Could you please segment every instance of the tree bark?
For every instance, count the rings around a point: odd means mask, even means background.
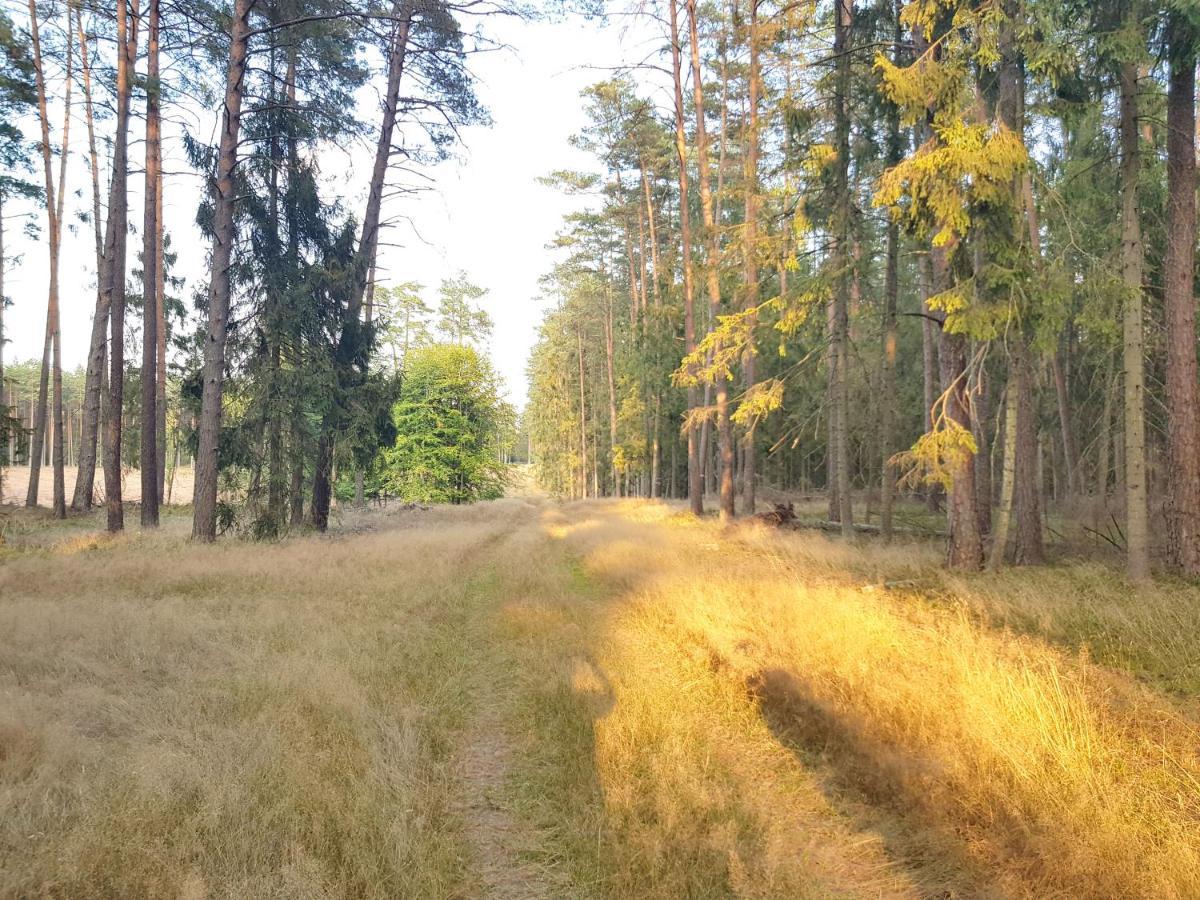
[[[999,513],[996,521],[988,563],[990,569],[998,569],[1004,561],[1013,511],[1016,474],[1016,454],[1018,423],[1018,410],[1012,396],[1013,390],[1010,385],[1004,400],[1003,441],[1003,463],[999,509]]]
[[[1142,277],[1143,257],[1137,188],[1140,170],[1140,153],[1138,127],[1137,66],[1132,63],[1121,63],[1120,70],[1119,126],[1121,201],[1121,268],[1125,291],[1123,310],[1125,495],[1126,505],[1127,574],[1132,581],[1145,581],[1150,575],[1148,537],[1148,510],[1145,479],[1145,432],[1144,339]]]
[[[1023,342],[1019,341],[1013,360],[1013,382],[1016,412],[1015,475],[1014,505],[1016,514],[1016,526],[1014,562],[1018,565],[1031,565],[1044,563],[1044,548],[1040,507],[1041,481],[1037,459],[1037,431],[1032,388],[1032,375],[1029,353]]]
[[[1168,21],[1170,68],[1167,104],[1167,244],[1164,268],[1167,354],[1168,465],[1168,552],[1172,564],[1188,576],[1200,575],[1200,392],[1197,385],[1197,372],[1194,279],[1196,232],[1196,146],[1195,131],[1196,35],[1187,16],[1172,12]]]
[[[691,354],[696,347],[695,330],[693,272],[691,256],[691,238],[685,121],[681,64],[682,47],[678,23],[678,0],[669,0],[673,81],[674,92],[675,146],[678,165],[681,243],[682,247],[682,273],[684,300],[685,353]],[[686,428],[688,464],[688,493],[691,512],[697,516],[703,515],[703,473],[699,443],[696,428],[690,425]],[[697,390],[693,385],[687,389],[687,408],[689,412],[696,408]]]
[[[605,323],[605,342],[607,381],[609,406],[610,468],[614,496],[619,494],[619,474],[616,463],[616,454],[618,443],[617,416],[617,407],[614,365],[614,314],[612,297],[610,293],[606,298]]]
[[[719,277],[719,238],[709,174],[709,160],[703,84],[703,73],[699,49],[697,0],[686,0],[688,14],[693,91],[696,120],[695,125],[699,188],[705,243],[705,279],[711,323],[715,327],[721,304]],[[729,521],[735,516],[735,504],[733,480],[733,446],[728,393],[728,379],[718,375],[714,380],[717,412],[717,428],[719,459],[719,505],[721,521]]]
[[[148,0],[146,110],[146,148],[143,233],[143,312],[140,445],[139,454],[141,489],[140,521],[143,528],[159,527],[159,512],[158,385],[158,293],[160,254],[156,245],[159,235],[158,209],[159,181],[161,177],[161,128],[159,94],[159,0]]]
[[[92,187],[92,212],[97,278],[96,299],[86,368],[77,471],[71,508],[79,510],[91,509],[94,498],[94,485],[102,407],[102,388],[107,358],[107,333],[109,322],[108,296],[105,290],[106,272],[104,236],[101,212],[100,168],[95,135],[89,44],[81,14],[77,20],[85,110],[85,121],[88,134],[89,158]]]
[[[835,464],[839,489],[839,516],[843,538],[854,536],[849,446],[849,307],[852,275],[851,232],[851,202],[849,181],[850,129],[849,105],[851,48],[853,21],[853,0],[836,0],[834,45],[835,71],[834,151],[836,156],[834,179],[835,213],[835,250],[834,327],[833,340],[836,363],[833,401],[837,409]]]
[[[964,454],[966,458],[950,467],[950,484],[947,499],[948,532],[947,566],[954,569],[977,569],[982,565],[983,552],[975,499],[975,484],[973,456]],[[970,433],[971,421],[967,391],[967,341],[965,335],[948,332],[943,328],[940,333],[938,356],[940,365],[945,420]],[[934,247],[931,253],[934,292],[946,289],[949,275],[945,251]]]
[[[41,138],[40,148],[44,171],[48,233],[49,277],[46,336],[39,390],[37,422],[34,437],[38,467],[31,466],[27,506],[37,505],[41,457],[47,421],[48,380],[53,379],[53,425],[51,450],[53,470],[53,513],[56,518],[65,518],[64,433],[59,296],[59,265],[61,242],[61,225],[64,207],[66,163],[68,158],[71,93],[73,78],[72,7],[67,8],[64,115],[58,179],[55,184],[45,74],[36,5],[29,0],[30,23]]]
[[[156,415],[157,481],[157,493],[160,506],[165,502],[166,476],[166,345],[167,341],[165,303],[165,230],[163,214],[163,174],[161,166],[161,143],[158,155],[159,175],[155,180],[156,230],[155,243],[156,261],[155,308],[156,330],[156,394],[155,409]]]
[[[235,0],[220,141],[215,184],[214,237],[209,293],[208,326],[204,341],[203,388],[197,457],[195,463],[194,508],[192,536],[199,541],[211,542],[215,539],[219,464],[218,454],[221,423],[226,340],[231,291],[230,272],[233,244],[235,239],[234,208],[236,200],[234,173],[237,164],[244,86],[250,31],[250,16],[255,0]]]
[[[885,540],[892,539],[895,489],[895,479],[890,463],[894,450],[893,434],[898,403],[896,393],[897,315],[899,284],[900,229],[898,223],[889,217],[886,235],[883,317],[883,336],[880,408],[881,490],[880,504],[881,520],[881,533]],[[903,155],[901,140],[899,108],[891,103],[887,113],[888,132],[886,164],[890,168],[899,164]],[[901,61],[903,32],[900,18],[903,0],[896,0],[893,12],[892,61],[898,66]]]
[[[577,359],[579,394],[579,410],[581,469],[581,498],[588,499],[588,450],[586,408],[584,351],[581,329],[577,328],[576,332],[577,344]]]
[[[744,241],[745,271],[745,292],[744,308],[752,311],[757,307],[759,299],[759,284],[758,249],[759,189],[758,174],[760,149],[759,120],[760,63],[759,58],[758,0],[748,0],[749,6],[747,41],[749,45],[749,67],[747,77],[747,131],[745,155],[745,234]],[[743,442],[743,509],[752,516],[756,510],[756,470],[755,423],[750,422]],[[756,384],[756,344],[755,339],[756,313],[750,312],[749,342],[743,360],[743,383],[748,394]]]

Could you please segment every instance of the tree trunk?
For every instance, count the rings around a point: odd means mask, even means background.
[[[107,333],[109,322],[108,296],[104,288],[106,277],[105,252],[101,216],[100,168],[95,135],[91,80],[91,65],[88,40],[81,15],[77,19],[85,111],[85,121],[88,134],[89,158],[92,187],[92,213],[97,277],[96,300],[86,368],[77,471],[72,503],[73,509],[89,509],[93,506],[95,474],[102,408],[101,397],[107,358]]]
[[[605,339],[607,382],[609,403],[609,424],[611,476],[614,494],[619,494],[619,474],[616,463],[616,454],[618,443],[617,418],[617,408],[614,367],[614,314],[611,293],[607,298],[605,324]]]
[[[163,215],[163,175],[161,165],[161,143],[158,155],[159,177],[155,179],[156,234],[155,239],[156,262],[155,307],[156,331],[156,396],[155,407],[156,417],[157,479],[157,493],[160,506],[166,501],[165,484],[167,443],[166,436],[166,346],[167,342],[165,304],[165,229]]]
[[[651,260],[651,294],[656,311],[660,306],[659,281],[660,275],[657,232],[650,183],[643,161],[640,165],[640,175],[645,207],[645,211],[649,232]]]
[[[1015,484],[1014,503],[1016,514],[1015,552],[1014,560],[1017,565],[1031,565],[1044,563],[1044,550],[1040,504],[1042,485],[1037,462],[1038,452],[1036,418],[1033,400],[1032,375],[1029,352],[1022,342],[1018,342],[1013,361],[1013,381],[1016,411]]]
[[[1054,380],[1056,401],[1058,409],[1067,491],[1069,496],[1082,493],[1082,481],[1078,456],[1075,446],[1073,432],[1071,428],[1068,384],[1060,350],[1056,350],[1050,357],[1052,376]]]
[[[73,56],[69,40],[67,45],[65,109],[57,197],[54,173],[46,81],[36,4],[31,0],[29,6],[31,39],[41,139],[40,152],[43,164],[48,233],[49,283],[46,325],[35,421],[31,438],[30,472],[25,506],[37,506],[49,413],[51,370],[53,374],[54,429],[52,434],[54,471],[54,515],[59,518],[65,517],[62,464],[62,394],[58,283],[59,253],[63,204],[62,189],[65,175],[70,117],[71,68]],[[71,33],[70,8],[68,8],[67,35]]]
[[[215,205],[213,217],[214,242],[210,280],[208,326],[204,341],[203,390],[199,430],[199,444],[195,467],[193,539],[209,542],[215,539],[219,464],[218,454],[221,423],[226,340],[231,289],[230,270],[235,231],[234,208],[236,202],[234,172],[237,162],[244,86],[250,31],[249,16],[255,0],[235,0],[215,187]]]
[[[5,299],[5,254],[3,218],[4,214],[4,192],[0,189],[0,452],[3,456],[0,460],[0,501],[3,497],[4,467],[12,464],[12,445],[14,438],[10,428],[10,416],[16,413],[5,400],[4,391],[4,350],[5,342],[4,321]]]
[[[159,512],[158,383],[158,289],[160,254],[156,244],[159,234],[158,209],[159,181],[161,177],[161,129],[159,95],[159,0],[148,0],[146,107],[146,160],[143,233],[143,333],[141,380],[141,418],[139,460],[141,481],[141,524],[143,528],[159,527]]]
[[[1004,399],[1003,440],[1003,465],[999,511],[993,535],[988,567],[994,570],[1001,566],[1005,557],[1014,503],[1016,472],[1016,452],[1018,425],[1018,410],[1012,396],[1013,392],[1011,386]]]
[[[712,326],[715,327],[721,304],[719,277],[719,238],[709,174],[708,142],[704,111],[703,73],[699,48],[697,0],[687,0],[694,104],[696,119],[695,125],[699,189],[706,251],[704,272]],[[728,379],[720,375],[713,380],[716,397],[718,443],[720,463],[719,476],[719,506],[721,521],[729,521],[735,516],[735,503],[733,481],[733,446],[728,393]]]
[[[837,435],[835,463],[839,488],[839,516],[843,538],[854,536],[849,445],[849,307],[852,275],[851,240],[851,201],[849,181],[850,131],[849,105],[851,49],[853,22],[853,0],[836,0],[834,45],[835,71],[834,151],[836,156],[834,179],[835,211],[835,234],[834,351],[837,358],[834,403],[837,409],[836,424]]]
[[[992,510],[991,459],[988,429],[991,418],[989,387],[985,372],[981,371],[972,392],[975,399],[971,404],[973,433],[976,443],[975,467],[977,520],[982,540],[986,540],[992,529]]]
[[[576,328],[579,395],[579,418],[581,443],[580,447],[581,459],[581,498],[588,499],[588,452],[585,387],[585,370],[582,331]]]
[[[1167,244],[1164,268],[1167,354],[1168,466],[1168,549],[1171,563],[1188,576],[1200,575],[1200,391],[1197,386],[1197,372],[1194,279],[1196,232],[1196,155],[1195,128],[1196,35],[1188,17],[1174,12],[1169,16],[1170,72],[1167,105]]]
[[[883,337],[880,406],[881,495],[880,499],[881,533],[886,542],[893,537],[893,518],[895,491],[895,478],[889,462],[894,452],[894,433],[898,403],[896,395],[897,314],[899,285],[900,232],[898,223],[889,217],[886,235],[886,254],[883,306]],[[899,164],[903,156],[901,138],[899,108],[891,103],[887,111],[888,133],[886,165],[890,168]],[[894,12],[892,62],[898,66],[901,62],[903,33],[901,19],[902,0],[896,0]]]
[[[956,569],[977,569],[982,565],[983,553],[976,506],[973,454],[963,454],[964,458],[949,465],[950,484],[947,499],[948,537],[947,566]],[[967,340],[964,335],[948,332],[943,328],[940,333],[938,353],[943,394],[944,414],[947,425],[952,424],[969,433],[972,427],[967,386]],[[946,290],[949,275],[945,251],[939,248],[932,248],[933,291]]]
[[[838,393],[838,375],[839,359],[837,339],[837,303],[833,297],[826,305],[826,329],[827,339],[826,358],[827,380],[825,394],[825,401],[827,413],[825,465],[828,520],[832,522],[841,521],[841,487],[839,478],[840,468],[838,464],[840,432],[838,424],[840,409],[837,401]]]
[[[123,0],[117,4],[117,35],[116,116],[109,207],[105,245],[105,290],[109,312],[109,394],[106,426],[108,450],[105,462],[105,495],[108,531],[115,532],[123,529],[122,473],[121,444],[123,417],[125,273],[128,225],[128,138],[132,76],[136,59],[138,12],[138,0],[130,0],[128,7]]]
[[[1144,362],[1144,336],[1142,280],[1143,255],[1138,201],[1136,195],[1140,169],[1140,154],[1138,128],[1137,67],[1132,62],[1120,65],[1119,127],[1121,162],[1121,266],[1125,292],[1123,307],[1125,471],[1127,574],[1132,581],[1146,581],[1150,573],[1148,538],[1148,510],[1145,479]]]
[[[758,233],[759,203],[758,173],[760,148],[759,123],[759,81],[760,77],[758,21],[758,0],[749,0],[748,39],[749,49],[747,133],[745,156],[745,235],[744,239],[745,277],[745,309],[754,311],[759,301]],[[743,442],[743,509],[752,516],[756,509],[756,472],[755,423],[750,422]],[[743,360],[743,382],[748,395],[756,384],[756,351],[755,336],[756,314],[751,312],[748,344]]]
[[[684,306],[685,352],[690,355],[696,347],[693,276],[691,254],[691,240],[685,119],[681,65],[682,48],[678,24],[678,0],[669,0],[674,95],[675,147],[678,165]],[[703,475],[697,430],[689,425],[687,430],[688,474],[688,493],[691,512],[698,517],[703,514]],[[694,386],[687,389],[687,408],[689,412],[696,408],[697,391]]]
[[[407,56],[414,6],[407,0],[392,5],[396,21],[388,51],[388,78],[367,203],[355,257],[355,283],[342,318],[342,326],[335,353],[335,370],[341,389],[344,380],[356,364],[361,326],[360,317],[369,279],[369,269],[378,248],[382,201],[389,165],[393,152],[392,142],[400,99],[399,94]],[[318,530],[326,528],[332,492],[333,433],[336,422],[336,410],[323,416],[321,434],[318,439],[317,467],[314,473],[314,486],[310,519]]]
[[[937,373],[940,368],[938,357],[938,335],[936,322],[930,318],[933,314],[928,304],[928,299],[932,292],[932,261],[927,257],[919,261],[919,284],[921,297],[922,321],[922,357],[924,420],[923,424],[926,432],[931,432],[933,428],[933,408],[938,394],[937,387]],[[931,512],[938,512],[940,508],[940,491],[936,485],[928,485],[925,492],[926,507]]]

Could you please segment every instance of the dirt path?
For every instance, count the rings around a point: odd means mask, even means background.
[[[479,697],[481,708],[464,733],[458,766],[461,782],[457,804],[463,818],[467,836],[474,852],[473,861],[484,896],[498,900],[536,900],[553,896],[544,872],[524,858],[534,847],[536,840],[527,825],[514,816],[506,796],[506,782],[510,774],[513,751],[512,741],[506,736],[504,718],[496,712],[486,689]]]

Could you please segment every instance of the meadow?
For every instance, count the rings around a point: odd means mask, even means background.
[[[187,542],[187,516],[173,511],[159,533],[101,537],[89,518],[56,525],[39,514],[7,509],[0,552],[0,897],[649,897],[1190,897],[1200,894],[1200,588],[1170,580],[1134,590],[1102,560],[965,576],[942,571],[938,542],[913,538],[891,544],[690,519],[675,505],[634,500],[557,504],[532,495],[473,506],[356,512],[331,533],[262,545],[229,538],[207,547]]]

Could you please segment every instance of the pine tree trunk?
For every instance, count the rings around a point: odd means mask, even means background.
[[[219,466],[219,443],[222,415],[224,365],[231,291],[230,271],[235,234],[234,209],[236,201],[235,168],[237,164],[245,77],[250,33],[250,14],[255,0],[235,0],[215,187],[215,206],[213,216],[214,242],[209,292],[208,326],[204,341],[203,389],[198,448],[195,464],[194,507],[192,537],[207,542],[215,541]]]
[[[1004,399],[1003,440],[1003,466],[999,509],[992,540],[991,552],[988,561],[988,567],[993,570],[999,568],[1005,559],[1011,522],[1013,515],[1015,489],[1018,422],[1018,409],[1013,397],[1014,390],[1011,384]]]
[[[1114,447],[1113,434],[1113,416],[1114,398],[1118,376],[1115,365],[1110,359],[1104,379],[1104,394],[1096,476],[1096,492],[1102,503],[1106,508],[1108,503],[1110,478],[1112,470],[1112,455]]]
[[[746,310],[754,310],[759,302],[759,272],[757,255],[758,251],[759,186],[758,175],[760,146],[759,125],[759,67],[758,0],[748,0],[749,6],[747,41],[749,45],[747,136],[745,154],[745,236],[744,241]],[[743,508],[750,516],[756,512],[756,469],[755,424],[750,422],[743,444]],[[751,312],[748,344],[743,360],[743,383],[748,396],[756,384],[756,347],[755,336],[756,314]]]
[[[933,314],[928,305],[928,299],[932,292],[931,283],[933,277],[931,259],[925,258],[919,262],[919,280],[922,314],[922,353],[923,401],[924,405],[923,424],[926,433],[931,432],[933,428],[933,408],[938,394],[937,387],[937,374],[939,370],[937,324],[930,318]],[[940,511],[940,491],[936,485],[928,485],[925,491],[926,506],[931,513]]]
[[[1070,422],[1069,392],[1066,375],[1060,351],[1056,350],[1050,357],[1051,370],[1055,385],[1055,393],[1058,410],[1066,483],[1068,495],[1074,495],[1082,493],[1080,466]]]
[[[714,327],[721,307],[719,276],[719,242],[710,177],[710,171],[703,85],[703,74],[699,49],[697,0],[687,0],[694,103],[696,119],[695,126],[699,190],[706,252],[704,270],[711,322]],[[733,444],[728,392],[728,379],[723,376],[714,379],[717,413],[717,429],[719,460],[719,507],[721,521],[729,521],[735,516],[735,503],[733,479]]]
[[[1167,358],[1168,462],[1168,550],[1172,564],[1188,576],[1200,575],[1200,392],[1197,385],[1197,372],[1194,279],[1196,232],[1196,147],[1195,130],[1196,34],[1187,16],[1174,13],[1169,17],[1170,71],[1167,105],[1167,246],[1164,266]]]
[[[1032,374],[1028,349],[1020,341],[1013,360],[1016,416],[1015,473],[1015,490],[1014,501],[1016,516],[1015,552],[1014,560],[1017,565],[1031,565],[1044,563],[1044,549],[1040,508],[1041,480],[1037,464],[1038,454],[1036,417],[1033,401]]]
[[[837,340],[837,303],[832,297],[826,305],[826,333],[827,337],[825,405],[827,410],[825,463],[828,518],[831,522],[840,522],[841,508],[838,458],[839,454],[838,445],[840,432],[837,424],[840,410],[837,400],[837,390],[839,358]]]
[[[1122,278],[1126,289],[1123,306],[1124,379],[1124,435],[1127,562],[1127,574],[1133,582],[1149,578],[1148,511],[1145,478],[1145,435],[1144,336],[1142,280],[1143,255],[1138,201],[1136,195],[1140,169],[1140,155],[1138,127],[1137,67],[1130,62],[1120,65],[1119,129],[1121,162],[1121,260]]]
[[[86,367],[77,472],[71,507],[81,510],[89,509],[93,506],[98,443],[102,414],[101,389],[107,362],[107,332],[109,324],[108,296],[104,289],[106,273],[101,213],[100,169],[95,134],[91,81],[91,64],[88,39],[81,14],[77,20],[89,155],[92,190],[92,212],[97,278],[96,301]]]
[[[584,352],[583,348],[582,333],[577,327],[576,333],[577,343],[577,358],[579,397],[579,413],[581,468],[581,498],[588,499],[588,447],[586,409]]]
[[[158,310],[157,291],[159,279],[158,269],[160,254],[156,244],[159,234],[158,209],[158,183],[161,177],[161,129],[159,95],[159,0],[148,0],[146,108],[146,160],[143,231],[143,319],[141,383],[141,413],[139,458],[141,489],[140,521],[143,528],[159,527],[159,512],[158,383]]]
[[[155,240],[156,258],[155,310],[157,343],[156,350],[156,437],[157,457],[156,470],[158,479],[157,492],[160,506],[166,502],[166,459],[167,449],[166,426],[166,348],[167,342],[165,304],[165,229],[163,215],[163,175],[161,167],[161,145],[158,156],[159,164],[159,177],[155,180],[156,232]]]
[[[616,456],[618,443],[616,387],[614,364],[614,313],[611,295],[607,297],[605,324],[605,343],[607,382],[609,405],[610,471],[614,494],[619,494],[619,474],[616,463]]]
[[[13,436],[10,429],[9,417],[15,414],[15,409],[11,409],[11,402],[6,402],[4,394],[4,358],[5,334],[4,327],[5,293],[5,269],[4,214],[4,192],[0,189],[0,452],[3,456],[0,460],[0,502],[3,502],[5,467],[11,466]]]
[[[991,420],[991,409],[988,380],[985,372],[981,371],[973,391],[974,400],[971,405],[973,434],[976,442],[975,469],[977,518],[981,538],[986,541],[992,530],[992,511],[991,504],[992,492],[990,464],[991,460],[988,426]]]
[[[849,424],[849,309],[853,264],[851,251],[851,201],[849,180],[850,148],[850,58],[853,23],[853,0],[835,0],[835,34],[833,52],[835,59],[834,146],[836,165],[834,177],[835,267],[833,351],[836,359],[833,401],[836,411],[835,462],[841,532],[844,538],[853,537],[852,488],[850,470]]]
[[[897,315],[899,287],[900,232],[898,223],[889,218],[886,234],[886,241],[882,331],[883,335],[880,406],[881,495],[880,499],[881,533],[885,541],[890,541],[893,535],[895,479],[890,463],[894,450],[894,433],[898,403],[896,395]],[[899,164],[903,155],[901,140],[899,109],[894,105],[889,105],[887,114],[888,132],[886,165],[890,168]],[[893,15],[893,64],[900,65],[903,35],[901,20],[902,0],[896,0]]]
[[[973,455],[964,454],[965,459],[949,466],[950,485],[947,500],[948,535],[947,566],[954,569],[977,569],[982,565],[983,552],[975,499],[975,483]],[[967,386],[967,338],[963,335],[949,332],[942,328],[938,350],[945,420],[970,433],[971,420]],[[934,291],[946,290],[949,274],[944,250],[935,247],[931,252]]]
[[[116,110],[109,206],[105,245],[106,275],[104,287],[109,311],[109,396],[105,430],[107,434],[107,455],[105,459],[105,498],[108,530],[113,533],[124,528],[122,489],[122,451],[124,356],[125,271],[128,230],[128,138],[132,79],[136,59],[138,12],[138,0],[132,0],[127,6],[125,2],[117,3],[117,43]]]
[[[685,120],[681,63],[682,48],[678,24],[678,0],[669,0],[674,97],[675,145],[678,169],[684,312],[685,352],[690,355],[696,347],[693,274],[691,255],[691,238]],[[703,515],[703,471],[696,427],[687,427],[688,493],[691,512],[697,516]],[[688,387],[687,392],[687,409],[689,413],[696,408],[697,392],[696,387]]]
[[[304,463],[303,440],[299,415],[295,415],[292,420],[291,437],[292,468],[289,489],[289,505],[290,509],[289,522],[290,527],[297,528],[304,524]]]
[[[414,6],[409,0],[403,0],[392,5],[396,20],[388,52],[388,77],[367,202],[355,257],[355,283],[342,317],[342,326],[336,349],[334,367],[341,389],[356,364],[362,330],[360,318],[369,280],[369,269],[377,251],[381,219],[381,209],[389,165],[393,152],[393,139],[400,98],[400,88],[407,58]],[[335,410],[324,415],[319,440],[310,518],[317,530],[324,530],[327,525],[332,492],[333,434],[339,413]]]

